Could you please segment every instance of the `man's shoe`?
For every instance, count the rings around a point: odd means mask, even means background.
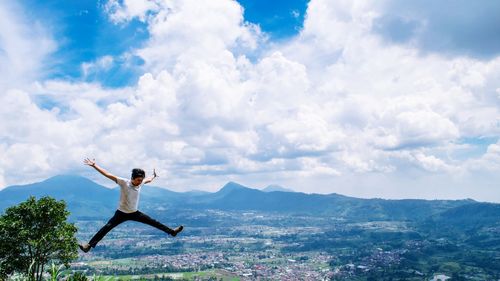
[[[172,231],[171,235],[174,237],[183,230],[183,226],[181,225],[179,226]]]
[[[84,252],[86,253],[91,249],[91,245],[87,243],[85,244],[79,244],[79,248]]]

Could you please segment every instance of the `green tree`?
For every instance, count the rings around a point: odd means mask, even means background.
[[[8,208],[0,218],[0,280],[15,272],[23,273],[31,280],[41,280],[45,265],[52,261],[69,267],[69,262],[77,258],[77,242],[75,235],[77,230],[73,223],[67,223],[67,218],[70,212],[66,210],[66,205],[64,201],[58,201],[50,197],[43,197],[37,200],[32,196],[26,201],[19,204],[19,205]]]

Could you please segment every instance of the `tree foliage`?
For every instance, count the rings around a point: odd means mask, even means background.
[[[67,222],[69,211],[66,210],[66,205],[64,201],[58,201],[50,197],[43,197],[37,200],[33,196],[16,206],[9,207],[0,218],[0,280],[15,272],[22,273],[32,280],[41,280],[45,265],[51,262],[62,264],[69,268],[69,262],[77,258],[77,242],[75,235],[77,230],[74,224]]]

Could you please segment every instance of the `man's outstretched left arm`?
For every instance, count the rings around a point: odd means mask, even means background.
[[[157,175],[154,168],[153,170],[153,176],[144,180],[144,184],[147,184],[153,181],[157,176]]]

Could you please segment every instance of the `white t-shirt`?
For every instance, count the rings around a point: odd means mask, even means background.
[[[139,195],[141,188],[144,184],[144,180],[139,186],[134,186],[131,181],[123,178],[117,178],[117,182],[120,187],[120,199],[118,209],[119,210],[125,213],[132,213],[138,210]]]

